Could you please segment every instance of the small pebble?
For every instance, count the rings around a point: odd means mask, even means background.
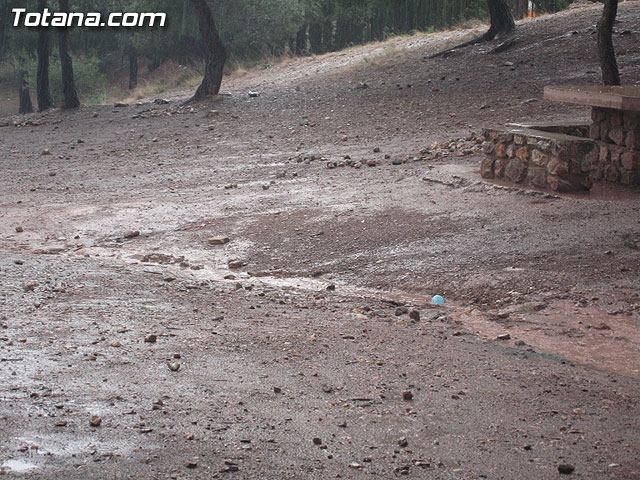
[[[575,467],[572,465],[568,464],[560,464],[558,467],[558,472],[561,474],[569,475],[575,472]]]

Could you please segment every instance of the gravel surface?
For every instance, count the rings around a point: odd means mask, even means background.
[[[0,426],[0,474],[33,478],[312,478],[553,479],[566,476],[588,479],[640,479],[640,283],[640,191],[600,185],[588,196],[559,196],[486,182],[479,177],[481,127],[514,121],[561,120],[588,116],[588,109],[542,101],[543,85],[598,82],[594,27],[601,7],[588,6],[518,24],[516,46],[498,55],[486,53],[493,45],[477,45],[445,58],[427,60],[423,57],[475,35],[482,29],[413,36],[318,57],[289,60],[269,69],[228,77],[221,97],[210,104],[183,106],[189,91],[125,106],[101,106],[0,119]],[[615,40],[625,83],[640,84],[640,2],[622,2]],[[435,294],[444,296],[445,305],[431,306]]]

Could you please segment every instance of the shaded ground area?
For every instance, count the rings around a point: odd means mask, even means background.
[[[188,91],[162,103],[99,107],[0,120],[1,165],[0,284],[1,462],[6,473],[40,478],[394,478],[557,478],[560,464],[572,464],[578,478],[640,478],[638,431],[640,382],[639,288],[640,192],[600,186],[590,197],[559,197],[480,181],[477,135],[483,124],[588,116],[588,110],[540,100],[543,86],[550,83],[592,83],[598,81],[594,29],[599,7],[578,9],[518,25],[519,44],[500,55],[486,54],[491,45],[472,47],[447,58],[426,61],[424,57],[478,32],[452,32],[401,39],[316,58],[292,60],[285,65],[227,80],[220,101],[194,107],[180,106]],[[616,41],[625,82],[640,82],[639,2],[622,3]],[[435,292],[447,298],[444,308],[428,306]],[[211,245],[213,236],[228,236],[228,244]],[[100,426],[90,426],[90,416],[100,416]]]

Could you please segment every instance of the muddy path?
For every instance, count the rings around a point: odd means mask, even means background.
[[[484,124],[584,117],[588,110],[541,101],[542,88],[549,83],[589,83],[597,80],[593,31],[599,8],[577,9],[519,24],[520,43],[501,55],[488,55],[482,45],[445,59],[425,60],[425,56],[475,33],[460,31],[401,39],[316,58],[301,59],[226,80],[220,100],[188,108],[179,103],[190,92],[124,106],[84,107],[76,113],[55,112],[0,120],[0,273],[0,409],[2,473],[33,478],[394,478],[557,478],[559,464],[571,464],[579,478],[640,478],[638,431],[640,348],[640,192],[604,186],[587,196],[562,197],[480,181],[478,133]],[[616,35],[624,81],[640,82],[639,2],[624,2]],[[429,305],[434,293],[446,298],[442,308]]]

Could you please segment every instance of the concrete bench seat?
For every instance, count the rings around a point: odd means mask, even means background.
[[[591,120],[588,118],[579,118],[579,119],[556,122],[524,123],[509,123],[505,126],[512,128],[518,128],[538,130],[551,133],[558,133],[580,137],[589,137],[589,133],[591,125]]]

